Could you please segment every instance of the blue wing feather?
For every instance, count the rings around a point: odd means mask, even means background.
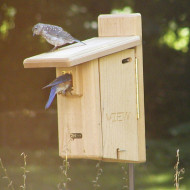
[[[56,92],[57,86],[53,86],[51,89],[50,93],[49,98],[46,104],[45,109],[48,109],[50,106],[56,94]]]
[[[71,74],[65,73],[67,74],[62,75],[58,77],[52,82],[46,86],[44,87],[43,88],[43,89],[49,87],[57,85],[68,81],[71,80]]]

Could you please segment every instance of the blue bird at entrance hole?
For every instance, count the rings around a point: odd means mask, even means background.
[[[54,98],[56,94],[61,94],[66,95],[66,94],[68,91],[71,95],[72,87],[72,75],[68,73],[67,73],[65,74],[64,74],[58,77],[53,81],[49,84],[47,86],[43,87],[43,89],[46,88],[51,87],[51,89],[50,93],[49,98],[45,106],[45,109],[48,109],[53,101]]]
[[[86,45],[85,43],[78,40],[72,36],[67,32],[63,30],[64,29],[58,26],[48,24],[38,23],[32,28],[33,34],[33,36],[37,35],[41,35],[47,42],[55,46],[54,47],[51,51],[54,51],[57,47],[62,46],[66,44],[71,44],[75,42],[78,42],[83,44]]]

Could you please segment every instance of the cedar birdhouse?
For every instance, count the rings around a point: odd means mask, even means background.
[[[100,15],[98,18],[98,31],[99,37],[92,38],[84,41],[86,45],[82,45],[77,43],[61,48],[53,52],[46,53],[28,58],[24,61],[24,68],[42,68],[55,67],[57,77],[66,72],[72,73],[73,90],[71,95],[57,95],[58,119],[59,147],[59,153],[61,157],[65,157],[67,153],[68,158],[80,158],[119,162],[143,162],[146,160],[145,143],[145,130],[144,107],[143,72],[142,45],[142,39],[141,14],[115,14],[113,15]]]

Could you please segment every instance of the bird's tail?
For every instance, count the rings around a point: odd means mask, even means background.
[[[56,94],[56,90],[57,86],[53,86],[51,89],[50,93],[49,98],[46,104],[45,109],[48,109],[50,106]]]
[[[75,39],[73,40],[76,42],[78,42],[83,44],[86,45],[85,43],[79,40]]]

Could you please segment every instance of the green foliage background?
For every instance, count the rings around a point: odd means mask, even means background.
[[[0,78],[1,82],[0,89],[0,109],[1,113],[18,111],[23,112],[22,110],[43,110],[46,101],[48,97],[48,92],[40,89],[55,77],[54,69],[24,69],[22,63],[24,59],[33,55],[48,51],[52,47],[40,38],[33,38],[31,30],[33,25],[39,22],[48,23],[62,26],[66,30],[78,39],[83,40],[97,35],[97,18],[99,14],[105,14],[110,13],[114,10],[125,10],[124,7],[129,7],[134,12],[139,12],[142,14],[143,24],[144,65],[145,100],[146,112],[146,129],[147,136],[154,137],[161,137],[169,135],[168,130],[169,128],[179,124],[188,122],[190,114],[189,109],[190,102],[189,95],[190,91],[189,82],[189,55],[188,51],[189,47],[189,32],[190,17],[188,9],[190,2],[187,0],[180,1],[174,0],[168,0],[164,1],[158,0],[147,1],[143,0],[139,1],[133,0],[126,1],[110,0],[94,1],[96,0],[70,0],[72,1],[57,0],[53,1],[49,0],[42,0],[38,1],[32,0],[18,0],[14,1],[10,0],[0,1],[0,63],[1,61]],[[186,36],[180,36],[180,30],[186,28],[187,32]],[[56,109],[56,102],[55,100],[51,109]],[[181,44],[182,48],[177,47],[175,43]],[[18,125],[15,120],[14,125]]]
[[[175,162],[175,151],[178,146],[184,154],[183,161],[184,167],[189,167],[188,139],[190,132],[190,113],[189,109],[190,103],[190,84],[189,80],[190,70],[189,62],[190,58],[189,50],[190,46],[190,0],[150,0],[152,1],[143,0],[139,1],[135,0],[68,0],[1,0],[0,5],[0,124],[0,153],[11,170],[17,181],[17,169],[18,162],[12,162],[17,152],[23,149],[27,150],[34,163],[29,166],[34,173],[31,177],[31,182],[28,182],[29,189],[36,189],[39,187],[47,189],[53,187],[57,183],[60,176],[57,173],[58,169],[53,166],[58,163],[57,142],[57,122],[56,101],[54,101],[52,107],[47,111],[44,110],[44,106],[47,100],[49,92],[41,89],[44,86],[55,78],[55,69],[24,69],[22,63],[25,58],[48,51],[53,47],[39,37],[33,37],[31,30],[34,24],[39,22],[52,24],[61,26],[75,37],[81,40],[97,36],[97,19],[98,15],[119,12],[138,12],[142,14],[143,28],[144,76],[146,119],[147,154],[147,165],[139,166],[137,176],[137,183],[138,189],[166,189],[172,186],[172,176],[168,177]],[[75,172],[73,174],[75,181],[74,185],[80,189],[77,180],[78,176],[81,181],[83,176],[78,173],[82,171],[88,181],[91,179],[91,170],[95,162],[87,162],[73,161]],[[109,163],[106,170],[110,174],[108,179],[103,178],[104,183],[108,189],[115,189],[120,187],[116,181],[115,176],[120,175],[120,171],[114,164],[113,168]],[[184,189],[188,189],[189,185],[188,177],[186,177]],[[82,181],[82,185],[87,183]],[[148,165],[149,171],[146,170]],[[82,190],[85,186],[81,186]]]

